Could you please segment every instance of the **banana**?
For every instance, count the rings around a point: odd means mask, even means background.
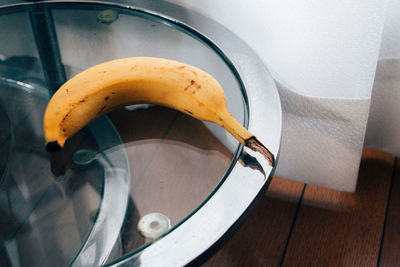
[[[104,114],[116,108],[128,105],[143,103],[162,105],[185,113],[197,119],[216,123],[225,129],[242,144],[257,152],[261,153],[268,161],[269,165],[274,166],[274,155],[234,118],[227,109],[224,91],[216,79],[201,69],[176,61],[162,58],[148,57],[134,57],[109,61],[92,67],[74,76],[60,87],[50,100],[46,108],[43,122],[46,145],[46,150],[53,152],[60,150],[68,138],[77,132],[95,118]]]

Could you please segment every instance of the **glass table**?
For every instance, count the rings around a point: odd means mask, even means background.
[[[20,1],[9,1],[0,7],[0,129],[0,241],[0,266],[42,266],[69,265],[73,266],[124,265],[174,266],[186,264],[205,254],[243,219],[257,196],[267,186],[273,170],[261,156],[245,148],[221,128],[211,123],[203,122],[171,109],[147,104],[128,106],[114,111],[97,119],[70,139],[63,150],[55,154],[45,153],[42,123],[44,110],[51,96],[63,82],[92,65],[116,58],[139,56],[154,56],[170,58],[200,67],[214,76],[224,87],[230,112],[278,156],[281,132],[281,111],[279,97],[272,79],[263,64],[245,43],[221,25],[198,13],[166,2],[152,1],[115,1],[111,3],[92,1],[42,1],[31,3]]]

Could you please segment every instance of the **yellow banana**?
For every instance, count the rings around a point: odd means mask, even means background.
[[[224,91],[219,83],[211,75],[196,67],[168,59],[149,57],[134,57],[110,61],[92,67],[78,74],[62,85],[49,102],[44,115],[44,131],[46,143],[46,149],[51,152],[60,150],[67,139],[95,118],[115,108],[133,104],[144,103],[155,104],[169,107],[185,113],[198,119],[213,122],[224,128],[236,138],[239,142],[255,151],[262,153],[272,167],[274,163],[274,157],[270,151],[258,141],[256,137],[245,129],[227,110]]]

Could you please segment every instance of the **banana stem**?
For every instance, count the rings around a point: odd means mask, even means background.
[[[261,153],[267,160],[270,166],[274,167],[275,165],[275,160],[274,156],[258,139],[254,136],[253,136],[248,139],[245,140],[246,144],[244,145],[255,151]]]
[[[231,133],[234,138],[235,138],[244,145],[248,147],[254,151],[259,153],[263,155],[267,160],[270,166],[275,167],[275,160],[274,156],[255,136],[246,129],[230,114],[226,114],[225,116],[219,118],[218,123],[229,132]]]

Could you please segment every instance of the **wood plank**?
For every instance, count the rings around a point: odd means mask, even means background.
[[[247,220],[243,224],[239,230],[234,235],[220,250],[202,265],[205,266],[278,266],[283,254],[287,239],[295,214],[304,184],[284,179],[278,177],[274,177],[271,182],[268,189],[265,194],[261,196],[259,201]]]
[[[192,212],[207,198],[220,182],[229,166],[233,155],[219,140],[202,122],[180,112],[177,119],[157,151],[141,181],[137,185],[134,192],[133,197],[139,212],[142,216],[151,212],[161,212],[169,217],[172,225],[177,224]]]
[[[293,221],[304,184],[291,181],[276,177],[272,179],[270,186],[246,221],[230,240],[214,255],[202,265],[207,266],[279,266],[283,258],[283,266],[373,266],[377,264],[394,160],[393,156],[377,151],[364,151],[360,170],[359,183],[356,193],[344,193],[309,185],[305,188],[303,201],[293,226]],[[137,114],[118,114],[120,132],[129,131],[125,137],[136,183],[132,190],[130,206],[132,217],[125,231],[132,232],[131,239],[124,241],[124,254],[149,241],[139,237],[135,228],[138,218],[149,212],[159,211],[169,216],[173,224],[177,223],[198,206],[215,187],[230,161],[231,153],[200,122],[185,115],[174,114],[161,108],[148,114],[144,109]],[[382,266],[390,266],[399,261],[398,240],[394,233],[400,221],[389,219],[399,211],[400,204],[393,197],[388,215],[386,236],[382,247],[381,262]],[[400,182],[393,184],[393,195],[400,196]],[[126,121],[131,121],[135,125],[146,125],[137,128],[127,125]],[[169,122],[162,116],[170,116]],[[400,176],[398,169],[395,175]],[[160,125],[165,131],[160,131]]]
[[[109,116],[120,134],[124,142],[130,164],[131,175],[132,179],[131,181],[132,187],[141,178],[148,167],[148,164],[165,137],[168,131],[177,115],[177,111],[159,106],[153,106],[149,108],[142,108],[130,111],[122,108],[109,113]]]
[[[399,160],[396,160],[396,166],[394,172],[394,176],[392,181],[392,185],[390,197],[385,230],[383,240],[381,251],[379,266],[384,267],[398,266],[400,263],[400,198],[400,165]]]
[[[394,157],[383,152],[375,151],[364,151],[361,163],[357,191],[353,193],[344,193],[309,185],[306,188],[303,199],[284,260],[283,266],[305,266],[376,266],[378,257],[391,178],[394,161]]]
[[[233,153],[222,144],[202,122],[182,113],[177,113],[177,115],[166,129],[166,121],[159,119],[169,111],[160,109],[161,113],[155,116],[147,114],[150,120],[143,121],[150,124],[144,128],[155,128],[154,132],[150,129],[137,133],[131,130],[132,126],[123,129],[119,125],[119,130],[126,133],[122,135],[125,139],[132,170],[132,182],[130,192],[131,196],[128,209],[128,217],[122,230],[124,238],[122,241],[123,255],[133,251],[151,240],[140,235],[137,230],[137,224],[140,218],[148,213],[157,212],[164,214],[170,219],[172,227],[180,222],[190,214],[211,194],[223,177],[231,162]],[[158,122],[167,130],[164,134],[160,133]],[[126,123],[128,118],[121,120]],[[142,124],[135,122],[138,126]],[[118,119],[123,114],[119,114]]]

